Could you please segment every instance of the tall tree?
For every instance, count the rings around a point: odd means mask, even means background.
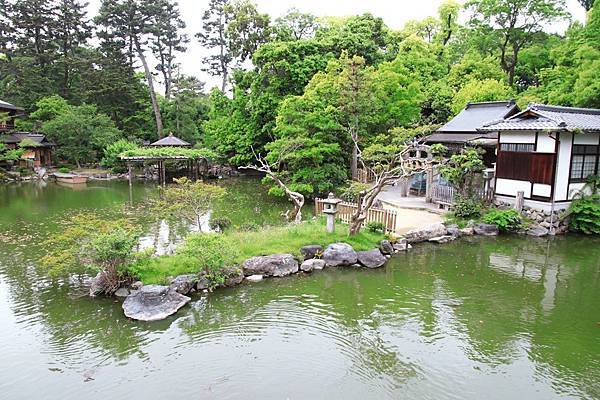
[[[57,20],[55,35],[56,43],[58,48],[59,58],[57,67],[61,76],[58,86],[60,95],[66,98],[71,98],[71,90],[73,75],[80,68],[82,63],[81,48],[91,36],[91,27],[88,19],[86,9],[89,3],[76,0],[60,0],[55,11]]]
[[[222,81],[221,90],[225,92],[229,71],[229,66],[233,58],[227,46],[226,29],[231,18],[231,14],[229,6],[229,0],[210,0],[209,7],[204,13],[202,18],[203,22],[203,30],[195,35],[204,47],[216,53],[203,58],[204,65],[201,70],[208,72],[211,76],[220,76]]]
[[[185,46],[189,41],[187,35],[181,32],[185,27],[185,23],[182,19],[177,4],[168,1],[160,3],[161,8],[156,17],[155,23],[152,29],[153,34],[150,40],[151,48],[154,55],[158,62],[156,69],[163,75],[163,83],[165,91],[165,98],[170,99],[174,76],[174,72],[177,67],[175,61],[176,53],[185,51]]]
[[[585,9],[587,11],[591,10],[593,8],[595,0],[578,0],[578,1]]]
[[[308,39],[313,37],[319,25],[315,16],[311,14],[300,12],[297,8],[292,8],[283,16],[276,19],[274,29],[277,39],[283,41]]]
[[[464,5],[472,11],[472,16],[468,24],[480,35],[488,39],[499,51],[500,64],[507,75],[509,85],[514,85],[515,69],[518,63],[520,51],[534,40],[535,34],[542,31],[544,25],[567,16],[564,0],[471,0]]]
[[[105,36],[106,40],[118,39],[129,45],[134,51],[142,65],[148,86],[153,112],[155,119],[157,134],[159,138],[163,138],[163,123],[154,83],[154,79],[145,54],[148,43],[154,33],[154,27],[162,12],[165,8],[165,0],[154,1],[150,0],[103,0],[99,13],[95,20],[97,24],[106,27]]]

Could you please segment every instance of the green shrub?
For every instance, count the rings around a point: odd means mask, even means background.
[[[570,207],[569,212],[570,217],[569,228],[574,231],[583,232],[581,233],[600,235],[600,195],[593,195],[589,196],[586,196],[573,200]]]
[[[67,173],[71,172],[71,169],[68,167],[63,166],[58,168],[58,172],[63,173]]]
[[[212,230],[217,230],[222,232],[224,231],[232,225],[232,221],[228,218],[226,217],[223,217],[219,218],[215,218],[210,221],[209,225]]]
[[[125,171],[125,167],[119,157],[120,154],[126,151],[134,151],[140,148],[137,144],[128,141],[124,139],[121,139],[113,143],[107,145],[104,149],[104,156],[101,161],[100,164],[105,167],[110,168],[116,173],[121,173]]]
[[[191,258],[197,261],[197,271],[203,270],[207,273],[217,272],[220,268],[234,264],[237,257],[237,252],[224,235],[213,233],[195,233],[187,236],[186,240],[176,251],[177,254]]]
[[[512,232],[517,231],[521,228],[523,223],[522,218],[520,214],[517,210],[513,209],[502,210],[498,209],[491,209],[483,216],[483,221],[487,224],[492,224],[497,225],[500,231],[505,232]]]
[[[467,198],[459,196],[457,196],[452,209],[455,217],[464,219],[471,218],[480,218],[483,206],[480,200],[476,200],[471,198]]]
[[[371,221],[366,224],[366,228],[371,232],[377,232],[384,233],[385,229],[385,225],[381,222],[375,221]]]
[[[240,225],[238,229],[243,232],[250,232],[257,231],[261,228],[260,227],[257,223],[252,222],[248,222]]]

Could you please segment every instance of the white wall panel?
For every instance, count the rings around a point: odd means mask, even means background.
[[[550,198],[551,194],[551,185],[534,183],[532,193],[533,196],[547,197]]]
[[[570,166],[572,142],[572,133],[561,132],[559,135],[559,149],[557,157],[557,165],[555,181],[554,199],[558,201],[569,200],[568,193]]]
[[[599,140],[600,134],[596,133],[582,133],[578,134],[575,134],[574,140],[574,144],[583,145],[597,145],[599,144]]]
[[[501,195],[505,195],[516,196],[518,191],[523,191],[526,198],[531,197],[531,182],[499,178],[498,178],[496,182],[496,193]]]
[[[531,144],[535,143],[535,132],[502,132],[500,135],[500,143],[531,143]]]

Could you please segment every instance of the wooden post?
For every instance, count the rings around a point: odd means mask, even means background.
[[[129,185],[131,188],[132,184],[132,168],[131,163],[129,163],[127,164],[128,168],[128,177]]]
[[[425,199],[427,203],[431,203],[432,201],[433,178],[433,174],[434,174],[433,168],[429,168],[426,172],[426,190]]]
[[[518,191],[516,197],[514,207],[517,211],[522,212],[524,204],[524,191]]]
[[[165,161],[163,160],[161,161],[162,169],[161,173],[162,175],[162,185],[165,186],[166,184],[166,174]]]

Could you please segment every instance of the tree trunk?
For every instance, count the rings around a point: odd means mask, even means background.
[[[350,132],[353,144],[351,159],[351,176],[352,180],[356,180],[357,178],[358,172],[357,174],[358,168],[358,149],[356,144],[358,139],[357,130],[356,126],[352,128],[351,128]]]
[[[163,137],[163,126],[162,119],[153,82],[153,78],[143,51],[140,44],[138,39],[134,38],[137,53],[143,66],[145,74],[149,88],[153,111],[155,118],[157,129],[157,134],[159,139]]]

